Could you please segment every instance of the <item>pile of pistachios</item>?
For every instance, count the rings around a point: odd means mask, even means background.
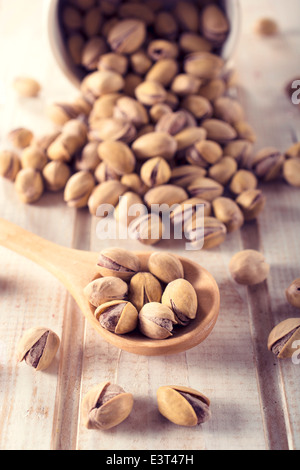
[[[127,250],[118,248],[110,248],[102,251],[99,256],[97,266],[100,277],[88,284],[84,290],[85,295],[91,305],[95,308],[94,314],[102,327],[113,333],[123,335],[137,330],[145,336],[152,339],[166,339],[173,336],[175,326],[184,327],[197,317],[198,305],[198,298],[195,289],[184,277],[184,268],[179,258],[172,254],[165,252],[154,252],[150,255],[146,271],[142,271],[139,256]]]
[[[254,154],[255,132],[246,120],[245,113],[239,102],[230,95],[230,79],[220,54],[230,31],[230,24],[218,2],[206,1],[191,2],[179,0],[166,9],[159,0],[134,1],[80,0],[66,0],[61,7],[61,21],[67,50],[82,78],[79,97],[72,103],[53,103],[46,111],[56,127],[51,135],[35,137],[29,129],[14,129],[8,136],[14,148],[0,152],[0,175],[14,181],[17,194],[22,202],[31,204],[40,199],[44,191],[64,191],[64,201],[72,208],[87,207],[92,215],[96,216],[98,207],[109,204],[115,208],[115,217],[121,223],[131,204],[144,204],[149,210],[157,204],[165,207],[203,204],[205,209],[204,232],[204,248],[212,248],[222,243],[228,234],[241,228],[246,221],[256,219],[265,206],[265,197],[258,183],[274,180],[282,176],[291,185],[300,187],[300,142],[284,153],[270,146]],[[160,215],[153,217],[138,215],[125,219],[142,243],[155,245],[163,236],[164,229]],[[36,96],[40,89],[34,80],[19,78],[15,83],[16,90],[23,96]],[[195,211],[191,211],[185,231],[192,242],[199,229]],[[158,236],[153,239],[150,235],[152,224],[158,225]],[[180,216],[180,208],[170,217]]]

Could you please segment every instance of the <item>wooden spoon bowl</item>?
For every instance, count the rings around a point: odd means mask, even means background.
[[[94,315],[95,308],[90,304],[84,295],[83,290],[88,283],[100,276],[97,270],[98,253],[76,250],[59,246],[0,218],[0,244],[30,259],[44,268],[55,276],[66,288],[73,297],[84,315],[93,327],[104,340],[121,349],[132,353],[147,356],[168,355],[185,351],[196,346],[205,340],[214,328],[218,317],[220,305],[220,296],[218,286],[215,280],[209,272],[199,265],[183,257],[179,257],[184,267],[185,277],[194,287],[197,293],[199,306],[196,318],[187,327],[175,327],[173,336],[164,340],[154,340],[146,337],[136,331],[126,335],[117,335],[104,329]],[[143,252],[136,252],[141,261],[142,269],[146,271],[148,259],[151,253]]]

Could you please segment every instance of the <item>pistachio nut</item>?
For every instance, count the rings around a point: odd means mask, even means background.
[[[179,66],[177,60],[170,58],[162,59],[153,64],[150,69],[147,73],[145,77],[146,82],[148,81],[152,82],[156,82],[160,83],[163,87],[168,87],[178,73]]]
[[[41,88],[39,82],[32,78],[28,77],[17,77],[13,82],[13,86],[18,95],[22,97],[35,97],[39,95]]]
[[[121,224],[128,227],[136,218],[146,213],[146,209],[141,198],[137,193],[130,191],[125,192],[120,198],[119,202],[115,209],[114,214],[115,219]]]
[[[280,151],[273,147],[268,147],[261,150],[253,157],[252,164],[252,169],[257,177],[265,181],[270,181],[276,179],[279,175],[281,171],[285,158],[283,154]]]
[[[174,312],[176,320],[179,325],[186,326],[192,320],[196,318],[198,306],[198,300],[196,292],[192,285],[185,279],[180,278],[170,282],[167,286],[163,293],[162,300],[162,304],[167,306]]]
[[[182,102],[182,107],[187,110],[198,120],[208,119],[213,116],[213,108],[210,102],[207,98],[194,94],[190,94],[184,98]]]
[[[195,143],[191,148],[187,150],[186,154],[186,158],[189,163],[193,165],[196,165],[201,167],[206,168],[210,165],[214,165],[216,163],[220,161],[223,155],[223,150],[221,146],[216,142],[208,140],[202,140]]]
[[[241,140],[239,139],[228,143],[224,148],[224,155],[230,156],[236,160],[238,165],[243,168],[249,168],[251,164],[251,157],[253,149],[253,144],[246,140]]]
[[[31,145],[34,145],[38,147],[42,150],[47,153],[48,148],[53,141],[59,136],[61,132],[59,131],[58,131],[51,132],[53,133],[43,135],[32,140]]]
[[[270,18],[260,18],[256,23],[254,29],[256,33],[262,36],[271,36],[276,35],[279,31],[278,23],[274,20]]]
[[[213,103],[218,97],[223,96],[226,90],[226,85],[225,81],[221,78],[216,78],[204,83],[200,88],[199,93],[199,95],[204,97],[208,99],[209,101]]]
[[[126,120],[132,123],[135,127],[139,128],[148,124],[149,123],[149,119],[147,111],[143,104],[133,98],[124,96],[118,99],[115,105],[114,112],[114,118]]]
[[[174,136],[180,132],[184,129],[188,127],[196,127],[197,123],[193,117],[190,113],[184,110],[180,110],[176,112],[172,112],[172,110],[163,113],[157,121],[155,129],[158,132],[166,132],[173,136]]]
[[[177,142],[174,137],[165,132],[151,132],[147,134],[140,137],[132,143],[132,149],[134,153],[138,159],[143,160],[159,156],[167,160],[171,160],[174,156],[177,150]]]
[[[42,171],[45,166],[46,165],[48,160],[46,155],[45,152],[35,145],[30,145],[23,150],[20,159],[22,168],[32,168],[37,170]]]
[[[15,188],[20,201],[26,204],[30,204],[38,201],[41,197],[44,191],[44,185],[42,177],[40,172],[32,168],[26,168],[20,170],[16,176],[15,183]]]
[[[201,24],[203,36],[208,40],[212,42],[215,46],[219,46],[223,44],[227,37],[230,29],[230,26],[227,18],[221,8],[217,5],[213,4],[208,4],[204,9],[201,16]]]
[[[135,157],[133,153],[127,144],[119,141],[106,141],[101,143],[98,148],[98,154],[101,160],[106,163],[119,175],[129,174],[134,171],[136,162]]]
[[[197,52],[188,55],[184,61],[184,71],[189,74],[193,75],[201,79],[210,80],[219,77],[222,71],[224,65],[224,61],[221,57],[216,55],[209,52]]]
[[[139,50],[130,56],[130,60],[131,66],[134,72],[139,75],[144,75],[148,72],[152,65],[152,61],[151,60],[148,56],[143,50]]]
[[[99,207],[104,204],[111,205],[115,207],[118,203],[120,197],[129,189],[123,184],[117,180],[111,180],[98,184],[93,190],[88,200],[88,204],[89,210],[92,215],[96,215]]]
[[[118,53],[126,54],[130,54],[138,50],[143,44],[146,38],[146,26],[144,22],[140,20],[136,19],[126,19],[122,20],[112,27],[108,35],[107,39],[110,46],[112,50]]]
[[[95,312],[95,316],[99,321],[100,325],[105,329],[113,333],[120,335],[126,334],[131,332],[136,329],[138,322],[138,312],[134,305],[128,301],[120,300],[114,300],[101,305],[97,308]]]
[[[265,206],[266,202],[266,198],[262,191],[258,189],[251,190],[251,189],[241,193],[237,198],[236,201],[242,210],[244,217],[246,221],[250,221],[256,219],[263,210]]]
[[[42,172],[45,183],[46,188],[50,191],[57,192],[64,189],[71,175],[71,171],[69,166],[63,162],[57,161],[50,162],[44,167]]]
[[[209,168],[208,172],[208,176],[222,185],[225,186],[228,184],[238,170],[238,165],[235,159],[229,156],[225,156],[217,163]]]
[[[54,333],[51,329],[43,327],[35,327],[27,330],[19,342],[17,348],[17,360],[20,362],[24,361],[38,371],[44,370],[48,368],[52,362],[56,354],[60,344],[60,340],[56,333]]]
[[[81,64],[82,52],[85,45],[85,39],[83,35],[79,32],[75,32],[70,34],[66,41],[66,44],[67,50],[73,62],[76,66],[80,66]]]
[[[197,215],[196,214],[203,210],[204,216],[206,217],[211,215],[211,204],[209,201],[199,198],[190,198],[179,205],[173,210],[172,210],[170,215],[170,219],[174,226],[180,225],[184,230],[185,225],[193,218]]]
[[[123,76],[125,75],[128,69],[128,58],[124,55],[112,52],[107,52],[109,53],[102,54],[99,59],[97,65],[98,70],[106,70],[115,72]]]
[[[252,143],[255,143],[257,139],[256,133],[252,126],[251,126],[249,122],[243,121],[239,121],[234,123],[234,129],[235,129],[237,133],[238,139],[247,140]]]
[[[9,150],[1,150],[0,153],[0,176],[4,177],[10,180],[10,181],[14,181],[17,175],[21,168],[20,160],[18,155],[14,152]]]
[[[69,162],[75,154],[76,152],[80,150],[81,146],[81,142],[77,136],[71,134],[61,133],[50,145],[47,151],[47,155],[50,160],[56,161],[60,161]]]
[[[67,183],[65,187],[64,194],[64,200],[69,207],[79,208],[86,207],[90,196],[95,186],[95,181],[93,176],[90,172],[84,171],[79,171],[71,176]]]
[[[233,124],[240,121],[243,121],[245,117],[245,113],[240,103],[235,99],[231,98],[227,96],[223,96],[218,98],[214,102],[214,113],[215,117],[229,123],[229,124]]]
[[[100,160],[98,154],[98,142],[88,142],[84,147],[80,153],[76,156],[75,165],[75,169],[78,171],[95,171],[97,167],[100,163]]]
[[[103,54],[107,52],[107,46],[104,39],[98,36],[90,38],[85,44],[82,51],[81,63],[87,70],[92,71],[96,70],[100,59]]]
[[[179,50],[178,45],[174,42],[169,41],[164,39],[158,39],[151,41],[148,46],[147,53],[150,58],[155,61],[163,59],[170,58],[176,59],[177,58],[179,54]]]
[[[179,386],[162,386],[157,391],[157,400],[159,412],[167,419],[176,425],[185,426],[196,426],[209,420],[211,416],[210,405],[209,399],[196,390],[187,387]]]
[[[215,199],[212,203],[212,205],[215,217],[223,223],[226,226],[228,234],[229,233],[239,230],[243,226],[244,222],[244,218],[243,213],[237,203],[231,199],[225,197],[221,197]]]
[[[197,33],[189,32],[185,32],[180,35],[179,40],[180,49],[185,53],[209,52],[213,51],[212,50],[212,45],[209,41],[198,34]]]
[[[191,245],[196,248],[212,249],[218,246],[224,242],[226,238],[227,232],[226,226],[224,224],[214,217],[208,216],[210,217],[204,217],[203,223],[199,224],[197,217],[193,217],[187,224],[184,232],[186,237],[190,242]]]
[[[101,142],[109,140],[110,141],[121,141],[127,143],[131,143],[135,139],[136,135],[136,130],[135,126],[131,123],[123,119],[107,118],[105,119],[100,119],[99,121],[95,121],[91,124],[89,134],[89,140]]]
[[[165,252],[155,252],[150,255],[148,262],[148,268],[150,272],[158,279],[163,283],[168,284],[171,282],[180,278],[184,278],[184,269],[180,259],[176,256],[172,254]]]
[[[291,158],[300,158],[300,142],[297,142],[292,145],[286,150],[285,155],[288,159]]]
[[[138,174],[134,173],[131,174],[123,175],[121,179],[121,183],[127,187],[129,191],[132,191],[136,193],[141,196],[142,196],[147,192],[148,188],[143,182]]]
[[[300,278],[298,278],[292,282],[290,286],[286,289],[286,296],[287,300],[293,307],[300,308]]]
[[[178,152],[185,151],[195,144],[197,142],[204,140],[206,137],[206,132],[203,128],[199,127],[186,127],[188,128],[184,129],[174,136],[175,140],[177,144],[177,150]]]
[[[238,195],[248,190],[253,190],[257,188],[258,184],[257,178],[256,177],[252,172],[248,170],[241,169],[236,172],[231,180],[230,186],[230,190],[233,194]]]
[[[106,181],[113,180],[119,181],[120,179],[120,175],[119,175],[115,172],[113,168],[110,167],[107,163],[103,162],[101,162],[96,168],[94,172],[94,174],[95,178],[98,183],[102,183]]]
[[[149,187],[153,187],[166,184],[170,180],[172,172],[169,163],[164,159],[160,157],[155,157],[146,161],[142,166],[140,171],[140,175],[144,183]]]
[[[103,276],[110,276],[119,278],[128,281],[135,274],[140,271],[141,265],[140,261],[137,255],[127,250],[120,248],[108,248],[101,251],[98,260],[97,265],[99,273]]]
[[[122,95],[121,93],[109,93],[101,96],[97,98],[89,115],[89,122],[91,126],[96,120],[96,122],[102,119],[113,118],[115,105],[118,100]]]
[[[169,337],[173,336],[173,331],[174,325],[177,323],[174,312],[168,307],[158,302],[152,302],[144,305],[139,313],[139,328],[142,334],[152,339],[165,339]]]
[[[129,287],[129,299],[139,312],[145,304],[152,302],[161,302],[162,292],[162,288],[160,283],[156,277],[152,274],[147,272],[141,272],[134,275],[131,280]]]
[[[163,37],[171,39],[175,38],[178,32],[178,24],[176,20],[176,19],[171,12],[161,10],[163,11],[158,12],[155,19],[154,29],[158,37]]]
[[[67,31],[76,31],[81,29],[82,25],[82,17],[78,9],[73,7],[70,5],[66,5],[63,10],[62,13],[62,22]]]
[[[201,125],[207,132],[207,139],[215,141],[222,145],[224,145],[238,137],[236,130],[228,123],[218,119],[208,119],[203,121]]]
[[[119,74],[115,72],[107,70],[102,70],[93,72],[85,77],[81,83],[81,91],[84,96],[89,97],[93,99],[97,98],[104,94],[114,93],[119,91],[123,89],[125,83],[123,77]]]
[[[47,107],[46,112],[49,119],[55,124],[59,126],[62,126],[71,119],[75,119],[79,116],[81,109],[77,104],[68,103],[64,102],[58,103],[53,103]]]
[[[179,0],[176,4],[173,11],[176,18],[183,31],[188,31],[197,32],[199,29],[199,11],[196,5],[191,2],[186,2],[182,0]]]
[[[31,143],[33,139],[33,134],[29,129],[23,128],[18,128],[9,132],[8,137],[14,147],[21,149],[28,147]]]
[[[290,318],[278,324],[271,332],[268,338],[268,349],[276,356],[281,359],[291,358],[296,350],[294,343],[300,340],[300,318]]]
[[[124,389],[117,385],[108,382],[104,382],[89,390],[82,400],[81,408],[82,420],[83,424],[87,429],[106,430],[113,428],[123,422],[130,414],[132,410],[134,401],[132,394],[124,392]]]
[[[144,197],[144,200],[148,207],[155,210],[154,205],[160,206],[158,210],[164,210],[163,205],[167,205],[166,210],[175,204],[180,204],[184,201],[188,199],[188,195],[184,188],[175,185],[169,184],[164,185],[156,186],[147,191]]]
[[[216,181],[210,178],[202,177],[203,178],[198,178],[193,181],[188,187],[188,191],[191,197],[199,197],[211,202],[216,198],[222,196],[224,191],[224,187]]]
[[[167,96],[167,92],[161,83],[154,81],[144,81],[138,85],[135,89],[135,95],[139,102],[147,106],[151,106],[158,103],[164,102]]]
[[[180,96],[192,95],[196,96],[200,88],[202,81],[198,78],[192,75],[181,73],[176,76],[172,82],[171,87],[171,91],[176,94]]]
[[[263,254],[255,250],[245,250],[235,254],[232,258],[230,262],[229,267],[231,274],[233,278],[238,284],[247,285],[255,285],[263,282],[267,279],[270,269],[269,263],[268,265]]]
[[[88,38],[92,38],[99,34],[103,21],[102,13],[100,8],[96,5],[95,5],[84,14],[83,19],[82,29],[84,33]]]
[[[89,283],[84,289],[84,294],[91,305],[97,308],[101,305],[115,300],[126,300],[128,293],[128,286],[125,281],[117,277],[111,276],[99,278]]]
[[[285,181],[290,185],[296,187],[300,187],[300,158],[292,158],[287,160],[286,160],[283,165],[283,176]]]
[[[151,214],[146,214],[142,216],[138,217],[130,224],[129,229],[129,234],[132,239],[138,240],[143,244],[152,246],[156,244],[163,238],[164,232],[164,226],[160,216],[157,214],[153,213]]]
[[[206,170],[200,167],[193,165],[181,165],[172,169],[170,183],[181,187],[186,188],[190,185],[197,179],[206,176]]]

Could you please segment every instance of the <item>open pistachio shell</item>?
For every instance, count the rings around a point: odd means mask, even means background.
[[[95,312],[95,316],[106,329],[120,335],[125,334],[131,332],[136,328],[138,321],[138,313],[136,309],[132,303],[122,300],[116,300],[114,301],[108,302],[98,307]],[[106,317],[103,323],[101,321],[102,317]]]
[[[174,312],[177,322],[182,325],[186,325],[188,322],[196,317],[198,305],[197,295],[195,290],[191,284],[187,280],[183,279],[176,279],[168,284],[163,294],[162,299],[162,304],[166,305]]]
[[[143,306],[139,314],[139,326],[141,333],[150,338],[155,339],[165,339],[172,336],[173,324],[177,323],[175,316],[172,310],[168,307],[157,302],[152,302]]]
[[[138,256],[131,252],[127,250],[117,247],[113,247],[102,250],[99,256],[97,265],[99,271],[102,276],[110,276],[117,277],[126,281],[127,281],[135,274],[140,270],[141,265]]]
[[[300,340],[300,318],[292,318],[284,321],[278,324],[271,332],[268,339],[268,349],[274,353],[277,357],[283,359],[292,357],[296,350],[293,346],[294,342]]]
[[[60,339],[53,331],[48,328],[42,327],[35,327],[27,330],[19,342],[17,349],[17,359],[20,363],[24,360],[38,371],[43,370],[49,367],[56,354],[60,344]]]

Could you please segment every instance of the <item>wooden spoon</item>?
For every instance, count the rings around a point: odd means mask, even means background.
[[[129,352],[146,356],[155,356],[172,354],[182,352],[195,347],[207,338],[215,325],[219,313],[220,301],[219,289],[215,280],[203,267],[183,257],[179,257],[183,265],[186,279],[193,285],[197,292],[199,306],[197,316],[187,327],[176,327],[173,336],[165,340],[152,340],[136,332],[126,335],[118,336],[102,328],[94,314],[94,310],[83,294],[84,287],[90,282],[101,275],[97,272],[97,253],[76,250],[63,247],[48,241],[13,224],[0,218],[0,245],[28,258],[44,268],[58,279],[66,288],[73,297],[81,310],[92,326],[106,341],[121,349]],[[147,270],[147,262],[151,253],[137,253],[141,261],[143,270]]]

